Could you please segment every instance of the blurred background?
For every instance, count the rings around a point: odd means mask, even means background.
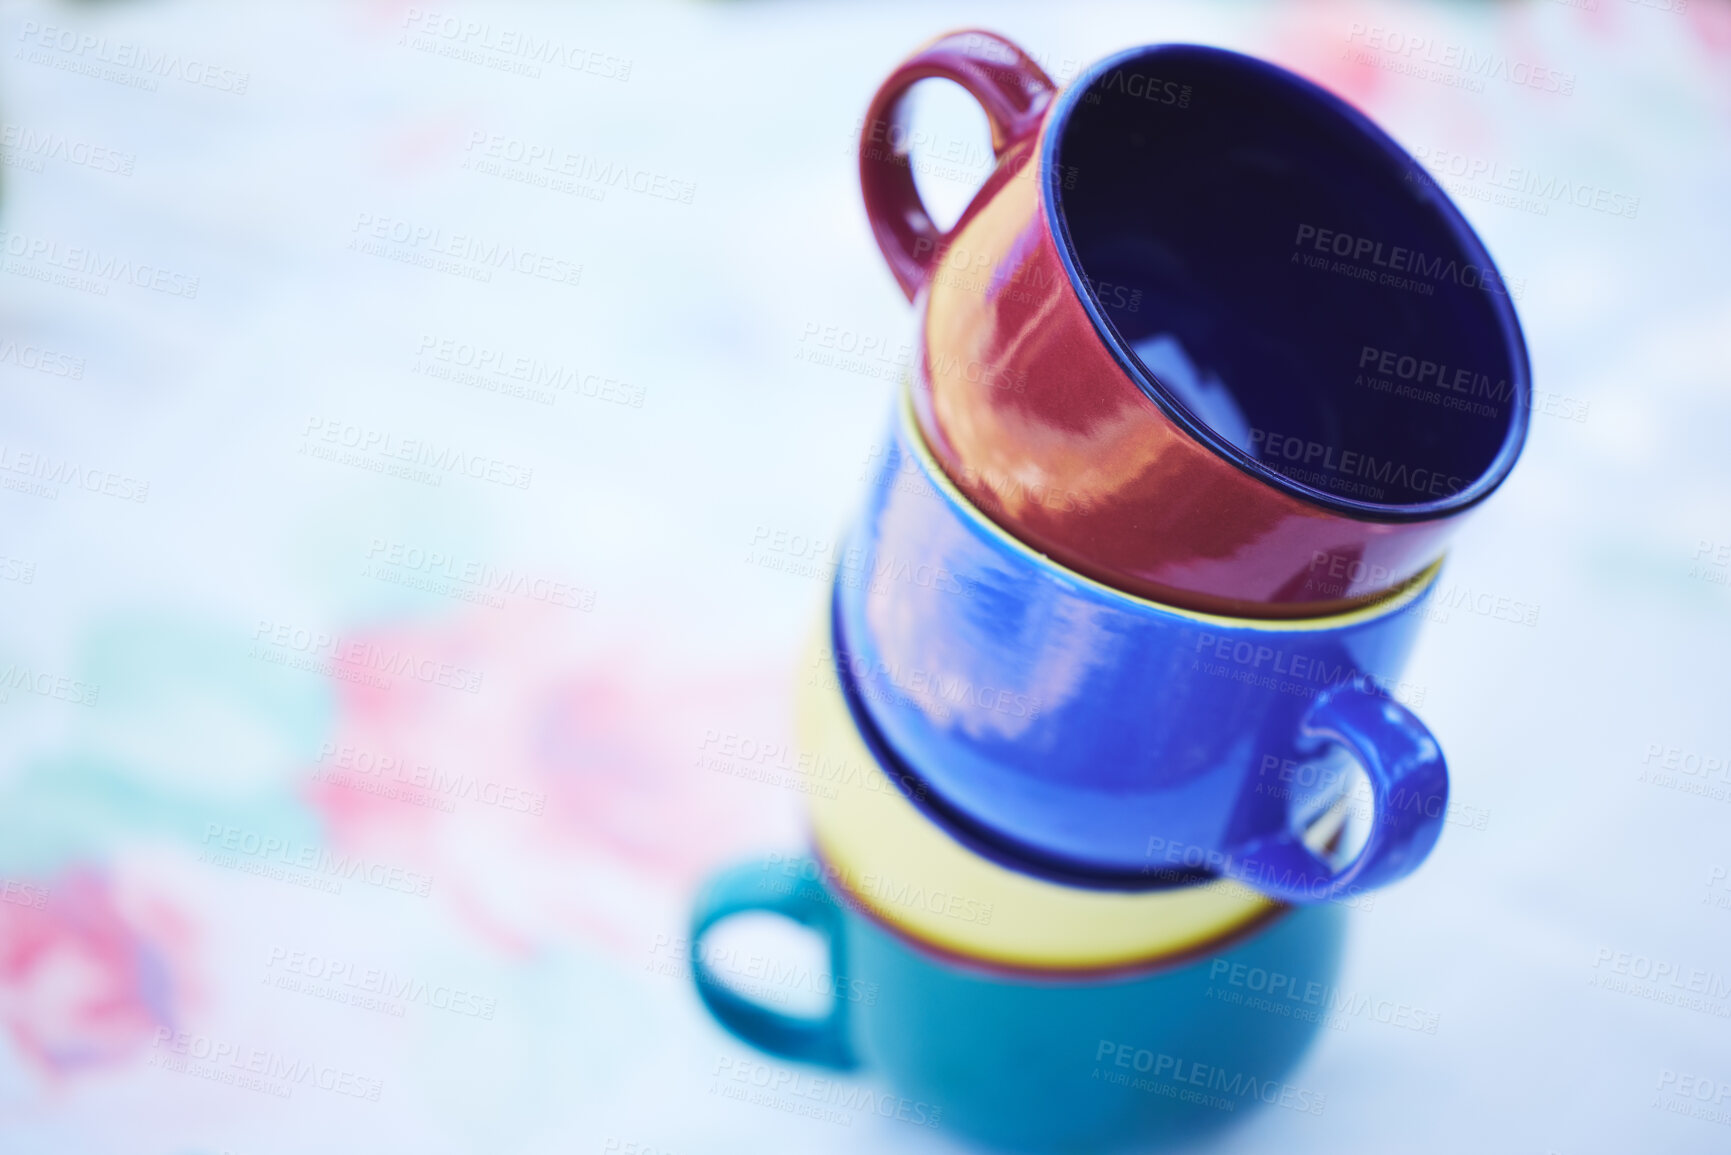
[[[1705,0],[1580,0],[1518,4],[262,4],[5,2],[0,9],[0,1151],[30,1153],[953,1151],[942,1130],[862,1113],[818,1119],[725,1095],[721,1074],[755,1058],[708,1020],[691,989],[683,926],[697,881],[740,855],[802,847],[805,776],[791,747],[791,681],[914,341],[912,317],[870,238],[856,189],[857,132],[876,84],[920,43],[955,26],[985,26],[1017,40],[1060,82],[1123,46],[1195,40],[1268,57],[1366,109],[1452,193],[1516,289],[1539,389],[1525,461],[1459,536],[1408,679],[1449,754],[1455,790],[1448,828],[1427,868],[1355,911],[1343,986],[1362,1007],[1326,1030],[1294,1081],[1327,1096],[1322,1114],[1264,1110],[1214,1143],[1239,1151],[1718,1151],[1731,1141],[1731,457],[1731,6]],[[984,120],[960,91],[933,81],[920,89],[914,165],[927,201],[952,218],[990,167]],[[823,1005],[816,946],[793,932],[750,924],[725,930],[726,970],[757,997],[792,1010]],[[1528,66],[1480,74],[1443,62],[1470,52]],[[258,1052],[268,1070],[237,1080],[221,1057]]]

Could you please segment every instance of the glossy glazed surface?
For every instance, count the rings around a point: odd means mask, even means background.
[[[1446,769],[1434,738],[1393,697],[1436,572],[1373,606],[1330,618],[1296,621],[1230,619],[1171,608],[1123,594],[1051,563],[984,518],[940,473],[904,409],[850,543],[862,566],[836,582],[836,647],[845,689],[899,763],[926,787],[922,805],[1023,861],[1046,862],[1085,878],[1136,879],[1152,869],[1229,875],[1285,901],[1312,901],[1391,881],[1418,865],[1440,832],[1447,794]],[[1370,779],[1374,815],[1364,853],[1349,865],[1322,863],[1299,846],[1295,832],[1344,772],[1346,749]]]
[[[988,516],[1062,563],[1116,587],[1187,608],[1256,617],[1311,617],[1362,602],[1415,577],[1440,555],[1460,516],[1504,479],[1523,445],[1531,394],[1524,346],[1500,277],[1458,211],[1394,143],[1352,108],[1290,73],[1236,54],[1181,45],[1134,51],[1099,65],[1060,96],[1015,47],[986,33],[958,33],[940,40],[884,83],[870,115],[891,119],[912,79],[970,71],[966,86],[977,95],[999,82],[1012,96],[984,97],[999,165],[951,233],[937,235],[893,159],[862,152],[862,183],[881,248],[919,310],[922,336],[914,377],[919,422],[944,470]],[[1360,280],[1334,253],[1344,237],[1347,255],[1381,281]]]
[[[767,863],[747,863],[714,877],[698,897],[690,937],[694,947],[719,920],[755,910],[779,914],[815,929],[829,941],[830,969],[871,996],[836,1000],[824,1019],[800,1019],[752,1002],[707,973],[696,950],[696,991],[721,1024],[747,1043],[778,1056],[844,1069],[862,1067],[888,1084],[891,1114],[1003,1150],[1090,1152],[1167,1150],[1223,1129],[1268,1102],[1318,1115],[1326,1109],[1326,1095],[1288,1080],[1325,1018],[1318,1003],[1336,983],[1345,933],[1345,911],[1331,905],[1293,910],[1252,936],[1211,944],[1195,960],[1108,979],[1056,980],[987,972],[928,955],[856,910],[848,896],[809,882],[792,886]],[[1247,995],[1251,976],[1281,975],[1296,992],[1273,1012]]]
[[[814,778],[834,788],[809,795],[813,838],[826,874],[886,925],[937,950],[1018,967],[1073,971],[1121,968],[1159,957],[1181,956],[1273,917],[1282,908],[1261,894],[1228,879],[1137,892],[1061,885],[975,853],[916,806],[903,791],[920,789],[911,777],[886,772],[857,729],[836,677],[827,621],[807,649],[796,694],[796,728],[802,754]],[[1341,823],[1338,813],[1328,829],[1313,832],[1313,840],[1325,841]]]

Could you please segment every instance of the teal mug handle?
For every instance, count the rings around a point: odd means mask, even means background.
[[[821,868],[813,859],[803,856],[787,859],[769,858],[728,867],[706,882],[696,898],[689,936],[693,976],[700,999],[718,1022],[739,1039],[771,1055],[847,1071],[860,1065],[847,1039],[845,1001],[837,996],[825,1017],[790,1016],[751,1000],[722,982],[709,968],[701,948],[704,935],[719,922],[739,914],[759,912],[779,915],[817,931],[826,941],[837,990],[843,985],[842,913],[833,896],[812,878],[822,877]]]

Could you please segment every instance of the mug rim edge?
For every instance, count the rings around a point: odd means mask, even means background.
[[[1393,504],[1360,501],[1311,487],[1271,468],[1223,438],[1188,410],[1138,359],[1104,313],[1076,255],[1059,194],[1055,145],[1079,100],[1103,75],[1132,61],[1164,51],[1185,50],[1226,59],[1233,64],[1273,75],[1352,123],[1371,144],[1393,159],[1418,167],[1416,161],[1374,121],[1325,87],[1270,61],[1214,46],[1181,42],[1133,47],[1101,59],[1058,93],[1049,106],[1039,136],[1039,188],[1042,218],[1071,287],[1095,332],[1131,383],[1170,421],[1225,463],[1286,495],[1363,523],[1404,524],[1455,517],[1481,503],[1506,481],[1522,453],[1529,430],[1532,391],[1530,359],[1519,321],[1508,294],[1492,294],[1492,306],[1511,373],[1513,413],[1499,450],[1468,486],[1448,497],[1425,503]],[[1444,222],[1458,247],[1507,280],[1452,198],[1439,185],[1437,202]]]

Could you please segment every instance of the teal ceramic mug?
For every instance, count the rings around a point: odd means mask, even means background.
[[[736,1037],[771,1055],[839,1070],[871,1069],[942,1130],[1008,1151],[1151,1151],[1198,1139],[1260,1109],[1284,1108],[1299,1116],[1323,1114],[1328,1094],[1290,1078],[1325,1016],[1307,994],[1332,989],[1341,956],[1346,913],[1334,903],[1290,909],[1246,933],[1127,967],[1093,971],[1010,970],[980,959],[939,955],[898,935],[867,913],[818,859],[774,856],[724,869],[706,884],[696,902],[689,941],[697,992],[713,1016]],[[836,999],[824,1017],[800,1017],[771,1009],[728,986],[704,964],[703,938],[719,921],[745,913],[774,913],[811,928],[826,940],[836,987],[869,991],[872,998]]]

